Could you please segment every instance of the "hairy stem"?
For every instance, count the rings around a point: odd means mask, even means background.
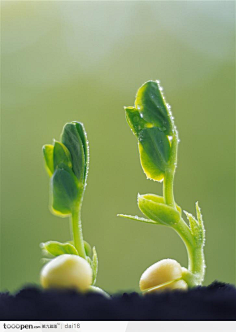
[[[72,212],[71,218],[72,224],[72,229],[74,244],[76,249],[77,249],[79,256],[83,257],[81,258],[86,258],[86,256],[84,246],[82,230],[81,217],[81,204],[77,205]]]
[[[193,286],[200,285],[202,282],[204,277],[205,269],[205,262],[204,258],[203,245],[197,246],[194,238],[189,228],[182,218],[181,218],[179,223],[175,226],[173,227],[183,241],[186,247],[188,255],[188,269],[190,273],[194,275],[194,283],[189,286]]]
[[[177,161],[178,143],[178,134],[176,129],[174,129],[171,147],[169,163],[170,167],[168,167],[165,173],[163,187],[163,194],[165,201],[166,204],[171,206],[175,208],[175,204],[173,188],[174,178]]]

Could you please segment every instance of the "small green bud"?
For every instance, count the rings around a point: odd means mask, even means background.
[[[181,217],[180,213],[178,210],[171,207],[163,203],[159,203],[156,198],[159,196],[152,195],[148,194],[150,195],[139,195],[138,198],[138,204],[139,208],[143,214],[152,220],[153,220],[157,223],[168,226],[171,226],[178,223]]]
[[[71,289],[75,289],[81,291],[87,291],[92,283],[92,270],[88,262],[84,259],[79,256],[66,254],[57,257],[52,260],[44,266],[41,272],[41,283],[44,288]]]

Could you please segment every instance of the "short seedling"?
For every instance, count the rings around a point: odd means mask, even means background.
[[[151,292],[166,289],[172,289],[177,288],[184,289],[202,284],[204,277],[205,269],[204,254],[203,250],[205,238],[205,232],[202,217],[198,203],[196,203],[196,209],[197,219],[184,210],[184,212],[189,222],[187,225],[182,216],[182,210],[176,203],[174,197],[174,177],[177,164],[178,134],[171,111],[170,107],[166,102],[163,94],[163,90],[158,81],[148,81],[141,86],[136,95],[135,103],[134,107],[125,107],[126,119],[132,131],[138,140],[138,144],[141,166],[148,179],[156,181],[163,182],[163,196],[159,196],[151,194],[138,195],[138,205],[145,218],[135,216],[119,214],[119,216],[126,218],[148,223],[154,225],[165,225],[175,230],[179,235],[183,241],[187,249],[189,262],[188,269],[182,268],[178,262],[170,259],[161,261],[154,264],[145,271],[141,277],[139,286],[142,292]]]
[[[54,140],[54,145],[43,145],[43,151],[46,168],[50,178],[52,212],[61,217],[70,217],[73,240],[63,243],[55,241],[50,241],[41,244],[42,249],[47,262],[41,272],[41,283],[44,288],[54,287],[59,288],[75,288],[81,291],[93,291],[104,292],[95,286],[98,268],[98,259],[95,247],[91,248],[89,244],[83,240],[81,217],[81,210],[85,189],[87,184],[87,180],[89,164],[89,151],[86,131],[82,123],[76,122],[66,123],[63,129],[60,142]]]

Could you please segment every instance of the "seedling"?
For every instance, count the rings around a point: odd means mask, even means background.
[[[179,141],[178,134],[171,111],[170,107],[166,102],[159,81],[148,81],[141,86],[136,95],[135,104],[133,107],[125,107],[126,119],[132,131],[138,140],[138,144],[141,166],[148,179],[160,182],[163,182],[163,196],[159,196],[151,194],[138,195],[138,205],[145,218],[136,216],[120,214],[118,216],[154,225],[163,225],[174,229],[179,235],[183,241],[186,247],[188,255],[188,269],[182,268],[179,263],[174,260],[164,260],[154,264],[145,271],[142,276],[140,282],[140,289],[144,292],[149,292],[169,288],[182,288],[191,287],[202,284],[204,278],[205,270],[204,254],[203,250],[205,239],[205,232],[201,212],[197,201],[196,206],[197,219],[185,210],[184,212],[188,220],[188,225],[183,219],[181,207],[176,204],[174,197],[174,179],[177,163],[177,154]]]
[[[88,290],[95,291],[99,288],[91,286],[95,285],[98,268],[98,259],[95,247],[91,248],[89,244],[83,240],[81,216],[81,211],[84,194],[87,183],[88,170],[89,166],[89,152],[87,136],[85,129],[82,123],[74,121],[65,125],[62,132],[60,141],[54,141],[53,145],[43,145],[43,151],[46,169],[50,178],[50,191],[51,201],[50,205],[53,213],[61,217],[70,217],[72,234],[73,239],[65,243],[61,243],[56,241],[50,241],[41,244],[42,249],[47,263],[41,273],[41,282],[44,288],[50,287],[65,288],[72,287],[83,291]]]

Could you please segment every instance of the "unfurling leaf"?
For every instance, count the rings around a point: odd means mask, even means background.
[[[76,205],[79,199],[80,195],[80,190],[78,186],[78,182],[75,176],[70,168],[64,164],[60,164],[58,169],[54,172],[51,182],[52,188],[52,206],[53,210],[56,214],[63,215],[67,215],[71,214],[72,210]]]
[[[198,202],[196,203],[197,221],[191,214],[186,211],[184,211],[184,212],[188,219],[192,235],[193,235],[197,245],[201,245],[204,244],[205,235],[205,231],[203,223],[202,217],[198,203]]]
[[[56,257],[57,256],[65,254],[69,254],[78,255],[78,253],[76,249],[72,244],[68,243],[62,243],[55,241],[49,241],[45,243],[42,243],[41,246],[42,250],[48,254],[49,254]]]
[[[139,195],[138,198],[138,205],[142,213],[149,218],[157,222],[158,223],[168,226],[178,223],[181,217],[180,212],[173,208],[169,206],[162,203],[159,203],[149,197],[149,199],[145,198],[145,195]]]
[[[70,152],[72,160],[72,168],[74,173],[78,180],[80,186],[83,186],[85,184],[88,164],[88,151],[87,147],[86,134],[84,128],[81,123],[73,122],[72,123],[68,123],[64,126],[61,138],[62,143],[65,145]],[[85,145],[86,142],[86,147]]]
[[[126,115],[126,119],[128,123],[139,142],[140,161],[145,174],[150,179],[162,181],[164,177],[165,171],[168,165],[170,157],[170,149],[171,147],[170,138],[173,134],[173,123],[171,114],[165,102],[159,83],[154,81],[148,81],[139,89],[137,93],[134,107],[125,107]]]

